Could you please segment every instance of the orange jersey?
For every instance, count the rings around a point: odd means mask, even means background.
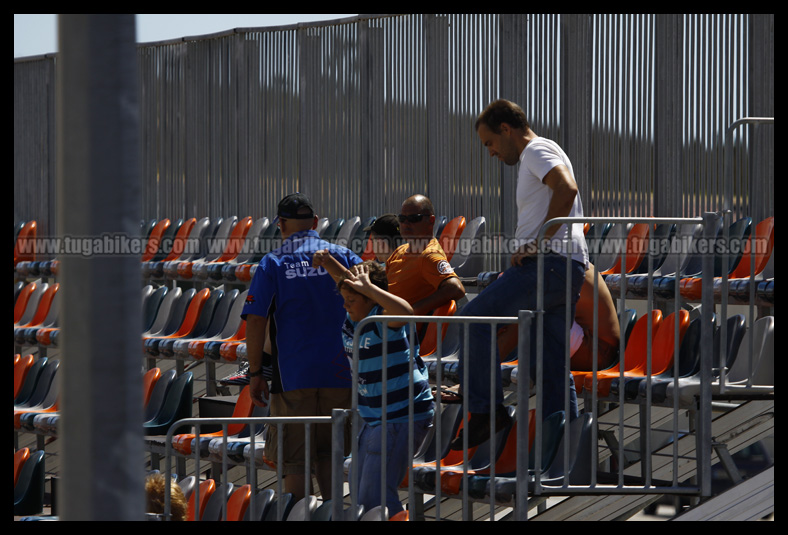
[[[405,300],[411,304],[417,302],[435,292],[440,284],[446,279],[456,275],[437,239],[433,238],[421,254],[409,253],[410,245],[406,243],[397,248],[391,255],[386,263],[389,292]]]

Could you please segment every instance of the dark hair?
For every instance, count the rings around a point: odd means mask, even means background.
[[[393,214],[386,214],[374,220],[376,221],[366,229],[371,233],[374,233],[378,238],[383,239],[393,248],[397,248],[402,242],[397,216]]]
[[[385,291],[388,291],[388,285],[385,267],[377,262],[369,260],[359,264],[368,266],[369,274],[369,278],[371,283]],[[344,284],[349,277],[347,273],[341,276],[337,283],[337,289],[341,291],[345,285]],[[345,287],[346,290],[355,291],[352,287]]]
[[[521,129],[531,129],[528,121],[521,107],[514,103],[503,99],[499,99],[489,104],[477,119],[475,127],[477,131],[482,123],[495,133],[499,135],[501,124],[505,123],[514,128]]]

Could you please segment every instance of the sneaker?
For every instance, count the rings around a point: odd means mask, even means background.
[[[469,419],[467,428],[469,433],[468,440],[468,449],[476,447],[488,440],[490,436],[490,417],[488,412],[483,413],[471,413]],[[496,409],[495,422],[495,431],[497,432],[511,426],[513,421],[508,411],[503,405],[499,405]],[[452,441],[450,445],[451,450],[459,451],[463,449],[464,428],[458,434]]]

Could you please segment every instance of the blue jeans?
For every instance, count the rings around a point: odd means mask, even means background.
[[[356,467],[360,470],[358,503],[364,506],[366,511],[381,505],[381,451],[382,425],[370,426],[364,423],[359,435],[358,458],[352,463],[351,478]],[[413,459],[408,456],[408,423],[387,424],[386,475],[386,503],[390,517],[403,510],[399,497],[398,490]],[[413,438],[414,452],[418,450],[432,425],[432,417],[414,421],[414,434]]]
[[[571,287],[572,303],[566,303],[566,258],[553,252],[544,255],[544,269],[543,406],[543,418],[564,408],[564,389],[569,387],[570,397],[570,419],[578,416],[577,399],[572,377],[565,365],[565,353],[566,305],[571,307],[570,317],[574,317],[575,307],[584,278],[584,267],[580,262],[571,261]],[[509,268],[495,281],[467,304],[458,314],[464,316],[517,316],[520,310],[537,310],[537,258],[533,257],[527,259],[519,266]],[[490,342],[491,330],[489,325],[477,323],[469,327],[469,383],[462,391],[468,398],[469,411],[473,413],[490,412]],[[536,332],[537,322],[535,317],[531,326],[531,379],[536,380]],[[496,391],[495,404],[503,403],[500,366],[494,366]],[[461,367],[465,361],[461,351],[460,360],[460,377],[463,377]]]

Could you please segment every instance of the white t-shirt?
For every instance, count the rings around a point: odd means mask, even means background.
[[[537,137],[530,141],[521,154],[516,193],[516,201],[518,213],[518,219],[515,238],[520,245],[535,240],[545,219],[553,192],[551,188],[542,182],[547,173],[558,165],[566,165],[573,180],[575,180],[572,164],[568,157],[558,144],[546,138]],[[572,250],[565,253],[565,246],[563,242],[567,233],[567,225],[562,225],[551,239],[550,247],[552,251],[566,255],[570,252],[572,258],[588,266],[588,251],[583,232],[583,224],[572,224]],[[575,199],[568,217],[582,217],[584,212],[579,194]]]

